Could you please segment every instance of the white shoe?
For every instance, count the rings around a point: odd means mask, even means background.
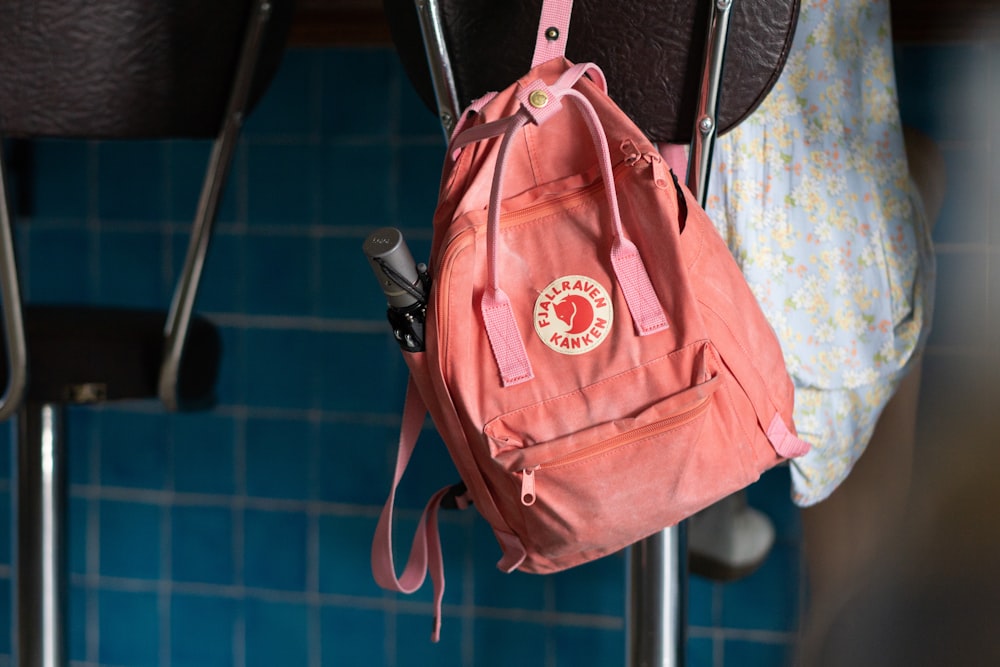
[[[757,569],[766,559],[774,543],[775,531],[773,524],[768,516],[747,504],[745,491],[740,491],[709,507],[688,519],[687,533],[690,571],[694,574],[719,581],[730,581],[747,576]]]

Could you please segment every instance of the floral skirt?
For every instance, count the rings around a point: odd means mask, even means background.
[[[922,348],[931,322],[934,264],[928,224],[907,165],[896,93],[888,0],[803,0],[793,46],[780,80],[756,112],[717,142],[709,185],[708,212],[731,249],[780,340],[790,374],[796,386],[795,422],[800,435],[814,444],[812,452],[792,463],[793,500],[804,507],[823,500],[844,480],[867,445],[880,414]]]

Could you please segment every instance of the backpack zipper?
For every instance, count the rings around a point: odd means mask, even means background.
[[[624,163],[632,167],[642,163],[650,164],[651,172],[655,186],[660,189],[667,189],[670,185],[672,180],[669,176],[669,170],[662,156],[657,152],[642,152],[632,139],[625,139],[619,147],[626,156]]]
[[[685,412],[618,435],[557,459],[530,467],[521,470],[521,502],[526,506],[531,506],[537,500],[535,473],[542,470],[549,470],[569,465],[595,457],[644,439],[678,428],[694,420],[707,410],[711,396],[706,396]]]
[[[542,217],[552,210],[567,210],[566,202],[572,202],[578,199],[582,200],[590,197],[604,186],[604,181],[600,178],[580,189],[561,194],[547,200],[520,210],[501,213],[500,218],[501,227],[519,222],[525,219],[529,220]],[[628,165],[624,162],[620,162],[612,167],[613,178],[616,182],[620,175]]]
[[[658,189],[666,189],[671,183],[666,165],[659,153],[653,152],[642,153],[633,140],[627,139],[621,143],[620,149],[626,158],[612,166],[612,174],[616,182],[621,174],[628,168],[641,168],[649,164],[651,178]],[[500,224],[516,222],[526,218],[542,217],[549,208],[566,209],[565,203],[576,198],[586,198],[605,185],[600,178],[581,189],[563,194],[538,204],[516,211],[500,215]]]
[[[626,158],[613,165],[612,174],[616,182],[621,174],[630,168],[635,169],[649,165],[651,169],[650,176],[656,186],[661,189],[666,188],[669,183],[666,165],[659,154],[654,152],[642,153],[631,138],[621,142],[620,149]],[[542,216],[550,210],[561,210],[566,208],[565,204],[577,198],[585,199],[604,186],[603,180],[599,178],[580,189],[561,194],[553,198],[526,208],[501,214],[500,219],[501,227],[518,222],[526,218],[530,219]],[[464,227],[444,243],[450,245],[473,227]]]

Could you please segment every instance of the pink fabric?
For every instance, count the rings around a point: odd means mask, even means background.
[[[673,172],[683,179],[687,170],[688,159],[686,147],[680,144],[662,143],[657,145],[659,153]]]
[[[524,561],[527,555],[523,542],[517,536],[501,531],[495,531],[495,535],[502,549],[503,555],[501,559],[497,564],[497,568],[504,573],[510,573],[517,569]]]
[[[466,129],[472,117],[484,107],[496,96],[496,92],[490,92],[475,100],[462,112],[454,129],[453,129],[449,140],[454,140],[455,137]]]
[[[562,105],[558,95],[541,80],[536,80],[517,93],[516,97],[521,104],[521,108],[528,116],[528,121],[536,125],[541,125],[549,118],[561,111]],[[536,105],[533,101],[534,94],[539,94],[543,96],[541,106]]]
[[[520,104],[517,112],[509,117],[471,128],[456,136],[452,148],[453,152],[480,141],[501,136],[491,185],[487,226],[487,268],[489,284],[480,306],[503,386],[511,386],[533,378],[531,365],[508,301],[499,284],[500,216],[504,180],[510,148],[519,131],[529,123],[541,124],[555,113],[546,111],[549,107],[561,109],[561,99],[571,99],[579,109],[598,156],[598,164],[604,183],[613,236],[611,259],[619,285],[626,299],[638,335],[650,335],[669,328],[669,324],[638,251],[634,244],[625,237],[614,179],[608,142],[596,113],[586,97],[573,88],[585,74],[601,71],[594,64],[573,65],[550,87],[538,80],[519,90],[515,96]],[[550,101],[544,109],[537,109],[530,102],[531,92],[544,91]],[[598,85],[603,87],[604,78],[601,72]]]
[[[503,567],[538,573],[556,571],[610,553],[655,530],[676,522],[755,480],[765,470],[804,448],[791,427],[792,388],[777,341],[724,242],[689,192],[666,175],[664,158],[606,95],[595,66],[551,59],[493,98],[449,147],[457,157],[446,165],[435,223],[435,283],[434,318],[428,322],[427,390],[445,414],[435,420],[480,511],[497,512],[490,522],[504,551]],[[614,323],[599,345],[572,356],[552,349],[553,339],[538,331],[539,304],[554,281],[564,276],[583,285],[589,277],[606,289],[614,306]],[[564,110],[541,120],[524,108],[530,89],[559,97]],[[523,470],[536,465],[534,502],[529,509],[522,502]],[[789,434],[772,429],[773,443],[765,432],[777,411]],[[547,466],[567,452],[573,464]],[[488,366],[501,367],[502,389]],[[524,376],[531,367],[531,382],[511,382]],[[585,453],[599,444],[601,456]],[[553,309],[561,297],[544,302]]]
[[[503,291],[498,289],[488,289],[482,299],[481,306],[485,327],[493,353],[504,387],[512,386],[532,379],[534,376],[521,335],[512,311],[509,299]]]
[[[532,64],[532,68],[551,59],[561,57],[565,54],[566,42],[568,37],[573,0],[548,0],[543,3]],[[555,28],[558,32],[558,38],[553,40],[548,38],[547,33],[550,28]]]
[[[420,518],[412,543],[407,563],[402,574],[397,579],[393,556],[392,537],[393,509],[396,491],[413,451],[426,415],[426,408],[411,378],[408,388],[399,442],[394,478],[387,500],[379,517],[372,546],[371,557],[373,575],[378,585],[386,589],[404,593],[413,593],[421,587],[429,570],[434,588],[434,623],[431,640],[435,642],[439,640],[441,611],[445,583],[439,533],[437,523],[437,514],[442,500],[451,487],[445,487],[432,496]]]
[[[766,434],[775,451],[780,455],[786,458],[795,458],[806,454],[811,448],[811,444],[800,438],[791,431],[785,423],[780,414],[776,412],[773,417],[767,429]],[[675,174],[684,174],[688,166],[688,155],[686,146],[680,144],[664,143],[658,145],[658,151],[661,156]]]
[[[518,130],[528,122],[529,116],[525,113],[520,112],[511,118],[510,123],[505,127],[495,165],[491,188],[489,203],[487,229],[487,267],[489,283],[489,289],[494,295],[500,292],[499,277],[499,262],[498,255],[500,251],[499,222],[502,198],[503,182],[507,166],[507,158],[512,141],[516,138]]]
[[[568,90],[565,94],[578,103],[598,154],[598,161],[604,181],[608,204],[612,214],[612,222],[615,236],[612,251],[612,261],[619,284],[624,294],[638,334],[649,335],[666,329],[669,325],[638,251],[634,244],[626,238],[622,224],[607,138],[593,107],[582,94],[574,90]]]
[[[775,413],[766,433],[769,440],[777,453],[786,458],[794,458],[807,454],[811,447],[810,443],[800,438],[791,431],[785,423],[780,414]]]
[[[643,336],[653,334],[669,328],[668,322],[638,251],[634,244],[626,238],[618,236],[612,249],[612,263],[630,311],[638,334]]]

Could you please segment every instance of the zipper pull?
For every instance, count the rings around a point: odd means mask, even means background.
[[[620,148],[625,156],[625,163],[629,166],[633,166],[642,158],[642,154],[632,139],[624,139],[620,145]]]
[[[654,184],[660,189],[667,189],[671,182],[667,168],[662,157],[656,151],[643,153],[638,147],[632,139],[624,139],[620,145],[620,148],[625,155],[625,164],[629,166],[634,166],[641,162],[648,163],[651,167]]]
[[[523,505],[528,506],[533,505],[536,499],[535,486],[535,479],[534,474],[537,467],[525,469],[522,472],[521,501]]]
[[[667,167],[661,155],[654,152],[643,155],[651,162],[654,183],[658,189],[667,189],[670,184],[671,179],[667,171]]]

